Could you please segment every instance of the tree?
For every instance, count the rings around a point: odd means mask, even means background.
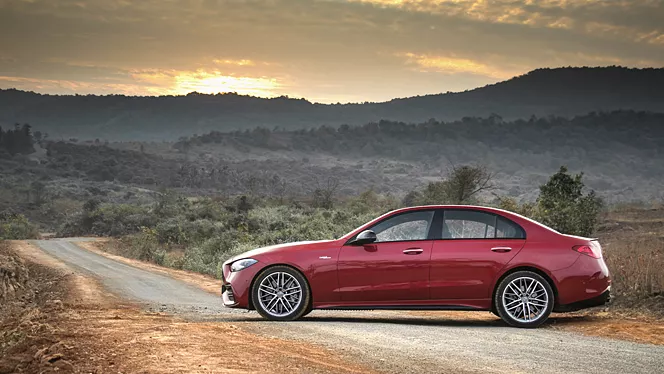
[[[431,205],[444,204],[449,203],[448,184],[448,180],[442,180],[444,181],[429,182],[422,192],[421,194],[413,194],[409,197],[413,200],[412,204],[410,201],[408,205]]]
[[[319,208],[323,208],[328,209],[333,208],[334,196],[338,188],[340,183],[338,179],[334,178],[328,178],[326,182],[322,183],[317,179],[317,185],[313,193],[313,206]]]
[[[40,181],[33,181],[30,186],[30,190],[34,198],[34,202],[37,206],[41,206],[45,201],[45,196],[46,188],[45,184]]]
[[[401,205],[405,207],[413,206],[418,204],[422,199],[422,194],[416,190],[414,190],[409,192],[402,198]]]
[[[33,148],[34,141],[31,126],[27,124],[21,125],[17,123],[14,127],[14,130],[9,130],[3,131],[0,127],[0,149],[4,149],[5,152],[11,155],[20,154],[29,154],[34,152],[34,146]]]
[[[493,173],[489,172],[485,166],[477,166],[465,165],[460,167],[453,166],[449,177],[446,182],[445,188],[448,198],[452,203],[459,204],[468,203],[472,197],[481,192],[493,189],[495,187],[492,182],[494,176]]]
[[[426,186],[417,200],[419,204],[427,205],[442,204],[466,204],[471,202],[474,196],[483,191],[487,191],[494,188],[492,181],[493,177],[493,173],[489,172],[485,166],[479,166],[465,165],[460,167],[452,166],[448,178],[441,181],[431,182]]]
[[[594,232],[603,203],[593,190],[584,196],[583,191],[585,186],[582,181],[583,173],[571,175],[565,166],[561,166],[560,170],[550,178],[548,182],[540,187],[540,195],[537,202],[541,222],[565,234],[588,236]]]

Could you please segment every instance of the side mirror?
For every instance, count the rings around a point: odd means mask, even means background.
[[[377,237],[375,233],[371,230],[366,230],[357,235],[357,237],[350,243],[349,244],[357,246],[374,243],[376,240],[377,242]]]

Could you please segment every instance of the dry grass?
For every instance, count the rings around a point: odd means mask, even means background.
[[[604,251],[604,256],[611,273],[613,281],[613,293],[616,297],[616,307],[623,308],[647,309],[664,318],[664,208],[633,208],[625,207],[621,209],[608,213],[605,221],[600,230],[599,235]]]

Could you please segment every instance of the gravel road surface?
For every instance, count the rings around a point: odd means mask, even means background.
[[[504,327],[499,321],[475,320],[456,320],[419,317],[400,312],[315,311],[302,321],[287,323],[266,322],[260,319],[257,313],[223,308],[218,297],[186,283],[112,260],[76,246],[73,239],[34,241],[42,250],[64,261],[75,269],[95,276],[111,291],[128,299],[145,304],[146,308],[164,311],[195,319],[242,322],[242,327],[256,334],[308,341],[331,348],[382,371],[400,373],[512,373],[527,372],[552,373],[664,373],[664,347],[591,337],[544,328],[529,330]]]

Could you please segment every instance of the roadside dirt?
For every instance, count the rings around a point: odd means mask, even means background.
[[[664,320],[658,319],[648,315],[628,316],[600,309],[563,314],[553,314],[546,326],[548,328],[579,333],[590,336],[602,337],[649,344],[664,345]],[[106,243],[108,239],[100,239],[93,241],[77,242],[78,246],[120,262],[155,272],[166,274],[174,278],[196,286],[208,292],[219,295],[219,281],[211,277],[196,273],[175,269],[165,268],[158,265],[111,254],[100,249]],[[408,312],[409,315],[434,319],[459,320],[457,321],[472,320],[500,324],[499,318],[489,313],[479,312],[431,311],[421,312],[420,311]]]
[[[372,369],[351,363],[331,350],[300,342],[254,335],[241,329],[242,323],[212,322],[191,323],[162,313],[149,313],[108,293],[93,279],[73,272],[62,262],[53,258],[26,242],[10,242],[11,249],[26,261],[33,280],[21,296],[31,300],[16,303],[17,308],[2,317],[2,328],[16,332],[19,343],[2,347],[0,362],[0,373],[28,372],[125,373],[213,373],[288,372],[321,373],[372,373]]]

